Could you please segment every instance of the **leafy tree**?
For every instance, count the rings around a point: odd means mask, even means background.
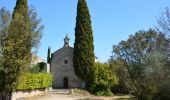
[[[18,78],[20,74],[24,72],[27,67],[30,63],[31,47],[31,41],[32,37],[30,29],[30,22],[28,14],[28,11],[27,0],[17,0],[12,17],[12,20],[9,26],[8,33],[8,35],[5,41],[5,45],[3,55],[3,66],[5,74],[5,91],[6,93],[5,100],[10,100],[12,92],[15,91],[17,83]]]
[[[170,93],[169,89],[170,85],[170,68],[168,64],[167,66],[167,55],[164,55],[166,54],[159,51],[154,51],[150,53],[144,58],[144,59],[146,63],[148,68],[145,70],[145,74],[148,76],[146,77],[147,83],[147,90],[152,92],[149,94],[153,96],[153,100],[169,100],[170,98]],[[153,70],[150,70],[151,69]]]
[[[51,48],[49,46],[47,56],[47,63],[49,63],[50,65],[51,61]]]
[[[118,84],[118,79],[115,73],[112,73],[112,71],[109,65],[109,64],[96,63],[94,69],[95,69],[94,72],[94,79],[92,83],[91,89],[94,94],[102,96],[108,96],[112,95],[111,91],[111,87],[113,87],[113,86]]]
[[[170,12],[168,7],[166,7],[164,12],[163,10],[162,13],[160,17],[159,17],[157,21],[159,26],[161,27],[159,28],[157,28],[164,32],[169,34],[170,36]]]
[[[2,65],[1,66],[2,62],[3,56],[5,44],[5,41],[7,41],[7,37],[9,33],[10,35],[8,28],[9,30],[9,26],[10,22],[14,24],[10,26],[13,27],[14,25],[15,22],[17,24],[15,25],[21,26],[19,25],[23,26],[22,25],[23,20],[18,23],[17,20],[21,17],[20,15],[22,14],[13,14],[13,20],[15,16],[15,21],[11,22],[12,18],[10,11],[6,10],[3,6],[3,8],[1,8],[0,13],[0,76],[1,80],[5,80],[5,76],[4,75],[5,73],[3,69],[4,69]],[[35,10],[35,7],[31,6],[30,7],[27,15],[29,16],[31,37],[31,45],[33,53],[34,51],[35,53],[38,48],[40,43],[41,36],[42,38],[42,33],[44,26],[39,23],[41,23],[41,19],[40,18],[39,19]],[[5,85],[4,81],[0,81],[0,92],[3,91],[4,91]],[[3,95],[1,93],[0,97],[2,98]],[[18,29],[16,28],[17,27],[14,28],[12,30],[14,29],[14,31],[15,31],[15,28]],[[17,34],[14,35],[17,37]],[[10,37],[12,37],[11,34]],[[6,60],[8,59],[6,58],[5,58]],[[26,11],[25,13],[27,13]],[[8,45],[7,43],[6,45]],[[14,37],[13,38],[14,40]],[[8,41],[9,43],[9,40]]]
[[[125,77],[121,76],[125,74],[120,72],[124,72],[121,70],[123,70],[122,65],[124,63],[119,60],[111,58],[112,59],[109,59],[108,63],[109,63],[111,71],[112,71],[112,73],[116,75],[116,76],[119,80],[118,79],[118,84],[115,84],[111,89],[112,92],[115,93],[122,93],[127,94],[128,92],[128,90],[124,82],[124,78]]]
[[[142,100],[152,98],[155,93],[157,92],[158,88],[157,88],[160,84],[158,82],[163,80],[168,72],[166,74],[164,73],[170,69],[167,66],[168,58],[166,53],[170,50],[169,49],[168,45],[170,41],[166,38],[165,34],[159,33],[153,30],[148,30],[150,31],[141,31],[137,32],[134,36],[131,35],[127,41],[121,41],[118,45],[113,47],[114,56],[116,60],[120,61],[119,66],[121,69],[119,72],[120,77],[125,80],[124,81],[124,82],[132,94]]]
[[[75,30],[75,39],[74,48],[73,59],[73,63],[75,71],[75,74],[86,83],[86,87],[88,87],[88,83],[89,83],[91,79],[93,74],[94,62],[94,52],[93,39],[93,35],[91,23],[89,11],[87,5],[86,0],[78,0],[77,11],[76,25]]]
[[[35,8],[34,6],[30,6],[29,9],[28,16],[29,14],[30,24],[30,28],[32,36],[32,50],[33,52],[37,50],[40,43],[40,40],[42,36],[42,31],[44,26],[39,23],[41,23],[41,19],[39,18],[38,18],[36,10],[35,12]],[[2,73],[1,74],[0,76],[1,78],[2,79],[1,75],[2,76],[5,76],[3,75],[2,75],[3,71],[2,64],[3,53],[6,37],[7,39],[8,33],[9,25],[12,19],[11,12],[5,9],[7,8],[3,7],[0,10],[0,69]],[[5,89],[3,87],[0,89]],[[1,85],[3,86],[5,85]],[[1,91],[3,90],[0,90]]]
[[[166,6],[165,11],[162,11],[161,15],[157,20],[157,22],[159,26],[157,29],[160,31],[162,31],[168,35],[170,39],[170,12],[168,6],[167,8]],[[170,43],[169,45],[169,50],[168,55],[170,60]]]
[[[44,27],[41,23],[41,18],[38,17],[35,7],[32,4],[29,8],[28,14],[30,21],[30,28],[32,36],[32,51],[35,52],[36,52],[40,44],[40,41],[42,37],[42,34]],[[0,43],[1,41],[0,46],[0,54],[2,55],[4,43],[6,38],[8,34],[9,23],[10,23],[12,19],[10,11],[6,10],[6,8],[2,7],[0,11]]]
[[[28,14],[30,21],[30,28],[32,35],[32,49],[35,53],[39,47],[41,38],[42,38],[42,34],[44,27],[45,26],[41,24],[41,21],[42,19],[38,17],[38,15],[34,6],[32,4],[29,8]]]
[[[30,68],[29,66],[29,71],[27,72],[32,73],[46,73],[47,71],[46,63],[44,62],[39,62],[38,64],[34,65],[33,64]]]

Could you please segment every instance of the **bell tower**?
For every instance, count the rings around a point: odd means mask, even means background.
[[[70,46],[69,45],[69,41],[70,39],[68,37],[68,33],[64,39],[64,47]]]

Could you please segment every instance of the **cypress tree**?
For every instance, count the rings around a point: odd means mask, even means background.
[[[91,23],[90,15],[86,1],[87,0],[78,0],[77,9],[76,27],[75,28],[75,39],[74,48],[73,59],[73,63],[75,71],[75,74],[87,84],[89,83],[91,78],[93,74],[94,62],[94,52],[93,39],[93,35]]]
[[[47,63],[49,63],[50,65],[51,61],[51,49],[52,48],[48,47],[47,58]]]
[[[27,0],[17,0],[16,5],[14,9],[14,11],[12,15],[12,20],[9,26],[8,35],[6,39],[5,44],[3,56],[3,65],[5,73],[5,92],[9,93],[8,94],[8,96],[11,96],[12,91],[15,91],[16,86],[18,77],[20,74],[24,72],[29,65],[30,64],[31,52],[31,37],[30,26],[30,22],[28,14],[28,9]],[[8,100],[7,97],[6,99]]]

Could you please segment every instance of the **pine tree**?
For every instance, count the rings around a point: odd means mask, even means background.
[[[75,30],[75,39],[74,48],[73,59],[73,63],[75,71],[75,74],[87,84],[89,83],[92,76],[94,65],[94,52],[93,39],[93,35],[91,23],[90,14],[87,5],[86,0],[78,0],[77,11],[76,25]]]
[[[47,54],[47,63],[49,63],[50,65],[51,61],[51,48],[49,46]]]
[[[30,23],[28,12],[27,0],[17,0],[12,17],[12,20],[9,26],[8,35],[6,39],[5,44],[3,56],[3,65],[5,72],[5,91],[7,92],[8,96],[11,96],[12,91],[14,91],[16,87],[18,76],[26,70],[30,63],[31,53],[31,40]],[[7,97],[6,99],[8,100]]]

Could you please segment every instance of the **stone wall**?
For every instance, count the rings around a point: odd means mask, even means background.
[[[12,96],[12,100],[16,100],[23,99],[24,100],[25,97],[31,97],[37,95],[39,95],[45,93],[45,92],[51,90],[49,89],[50,90],[46,89],[45,90],[43,89],[36,89],[38,90],[28,91],[18,91],[13,93]]]

